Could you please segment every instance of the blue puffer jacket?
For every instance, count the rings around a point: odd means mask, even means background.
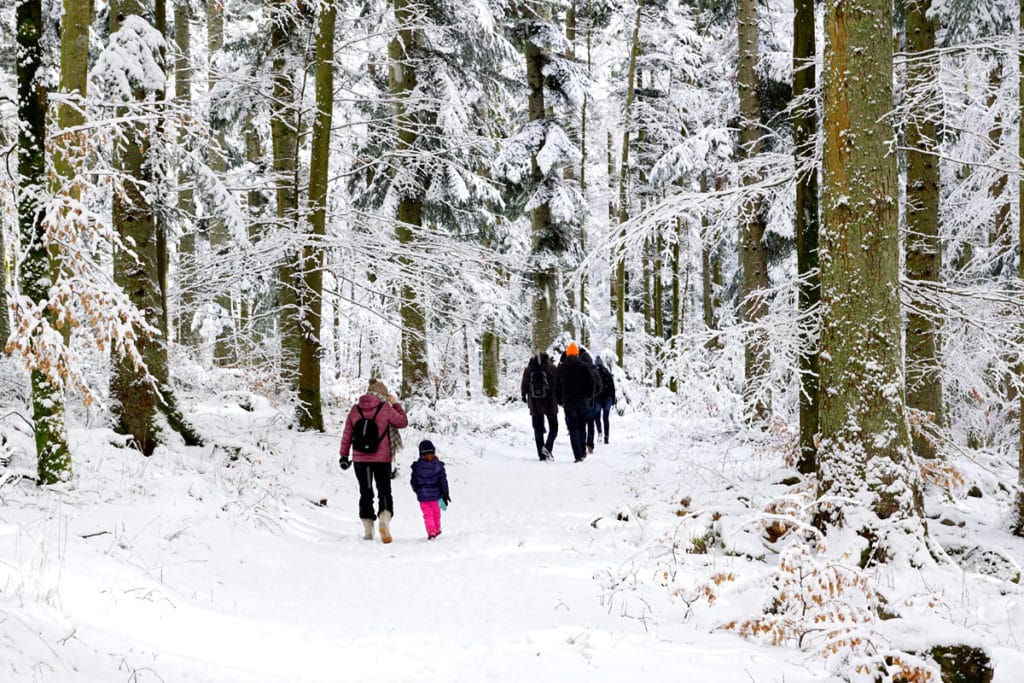
[[[411,465],[410,481],[412,488],[421,502],[434,501],[441,499],[450,500],[445,464],[434,456],[429,460],[422,457]]]

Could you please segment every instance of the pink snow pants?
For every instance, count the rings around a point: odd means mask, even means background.
[[[421,501],[419,504],[423,515],[426,531],[429,537],[433,537],[440,533],[441,529],[440,521],[441,513],[440,507],[438,501]]]

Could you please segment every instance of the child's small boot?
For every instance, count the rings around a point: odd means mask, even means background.
[[[374,525],[373,520],[369,519],[361,519],[364,531],[363,538],[365,540],[373,540],[374,534]]]
[[[392,512],[384,510],[379,515],[379,527],[382,543],[387,544],[392,543],[392,537],[389,531],[389,526],[392,516]]]

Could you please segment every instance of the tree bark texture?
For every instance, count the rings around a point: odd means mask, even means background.
[[[35,303],[46,301],[49,295],[52,268],[50,255],[44,243],[45,232],[41,199],[46,196],[46,120],[48,105],[48,93],[41,79],[43,18],[41,0],[22,0],[16,7],[15,15],[18,50],[17,63],[19,132],[18,137],[18,220],[24,254],[19,272],[21,293]],[[33,425],[37,458],[37,481],[41,486],[69,480],[72,472],[71,458],[66,437],[64,396],[62,388],[54,385],[42,368],[30,372]],[[55,322],[53,314],[47,313],[51,326]]]
[[[490,398],[497,398],[499,391],[500,349],[500,337],[492,331],[485,331],[482,336],[481,344],[482,352],[482,382],[485,395]]]
[[[620,226],[629,219],[627,196],[630,140],[632,121],[632,113],[635,96],[637,61],[641,53],[640,33],[643,5],[643,0],[638,0],[633,29],[627,77],[623,124],[623,136],[618,177],[618,222]],[[613,277],[612,298],[614,309],[616,332],[616,352],[618,364],[622,366],[624,362],[625,349],[626,272],[624,255],[619,251],[613,262]],[[624,231],[620,228],[620,237],[624,236]]]
[[[270,104],[270,118],[274,172],[276,177],[276,216],[279,230],[295,235],[298,219],[298,117],[296,107],[296,92],[291,63],[295,57],[291,37],[298,29],[295,12],[289,0],[275,0],[271,6],[271,38],[273,97]],[[285,251],[279,263],[277,284],[281,351],[281,373],[286,385],[298,394],[299,361],[302,341],[298,294],[301,283],[299,264],[301,254],[292,246]]]
[[[554,228],[549,204],[545,202],[531,210],[531,277],[534,287],[531,308],[532,321],[531,334],[531,348],[534,353],[546,351],[558,335],[558,273],[554,261],[555,256],[548,245],[550,234]],[[546,61],[543,50],[528,38],[525,48],[528,93],[528,117],[531,122],[542,120],[546,117],[543,67]],[[532,179],[536,186],[543,182],[543,175],[535,157],[531,159]]]
[[[1018,472],[1018,487],[1016,505],[1017,519],[1014,532],[1020,536],[1024,536],[1024,392],[1019,392],[1018,397],[1019,431]],[[1019,167],[1018,192],[1018,245],[1024,245],[1024,162]],[[1019,53],[1018,58],[1019,69],[1018,98],[1020,111],[1024,112],[1024,53]],[[1018,151],[1019,159],[1024,159],[1024,115],[1018,120]],[[1020,0],[1019,7],[1018,40],[1024,39],[1024,0]],[[1024,282],[1024,258],[1020,258],[1018,264],[1018,276]],[[1024,376],[1024,361],[1017,370],[1019,375]],[[1021,341],[1024,342],[1024,325],[1021,329]]]
[[[194,353],[198,350],[199,342],[198,336],[193,329],[193,320],[196,312],[195,279],[191,274],[195,272],[196,246],[195,210],[193,180],[181,165],[178,174],[179,190],[177,200],[177,205],[182,224],[177,252],[179,261],[184,267],[179,270],[179,286],[178,310],[175,317],[178,342]],[[174,7],[174,36],[176,49],[175,72],[175,98],[179,107],[185,111],[191,111],[192,95],[191,35],[190,29],[191,13],[189,0],[177,0]],[[183,150],[187,137],[186,125],[182,122],[178,130],[178,145]]]
[[[797,179],[795,212],[796,216],[797,267],[799,279],[799,313],[807,317],[820,301],[820,280],[818,256],[819,211],[818,190],[818,171],[816,163]],[[812,338],[804,340],[800,356],[799,456],[797,466],[800,473],[809,474],[815,471],[816,448],[815,441],[819,427],[819,361],[817,333]],[[816,85],[814,0],[794,0],[793,95],[795,100],[811,97]],[[793,117],[794,146],[797,168],[806,160],[813,157],[817,136],[817,111],[812,99],[798,108]]]
[[[868,539],[873,561],[884,561],[890,546],[883,537],[881,520],[903,521],[919,515],[919,473],[911,466],[909,430],[904,412],[904,386],[902,374],[897,205],[898,188],[896,158],[888,146],[895,135],[888,115],[892,108],[892,41],[877,38],[888,34],[893,22],[890,0],[827,0],[825,18],[826,41],[823,79],[824,129],[821,253],[822,321],[820,444],[818,455],[819,493],[827,503],[820,518],[824,525],[847,523]]]
[[[317,107],[313,125],[309,183],[309,210],[310,234],[304,245],[303,271],[304,285],[301,291],[302,335],[299,369],[298,424],[301,429],[323,431],[324,427],[321,400],[321,385],[323,278],[323,252],[322,245],[326,230],[331,125],[334,102],[333,98],[334,42],[337,4],[332,0],[321,5],[316,48],[315,92]]]
[[[395,103],[395,123],[398,134],[397,156],[404,164],[403,153],[415,147],[419,136],[420,118],[411,99],[417,84],[418,50],[422,47],[423,35],[418,27],[416,3],[409,0],[394,0],[394,13],[398,31],[389,44],[389,87]],[[425,308],[416,291],[410,284],[401,284],[400,289],[400,301],[402,368],[402,394],[407,397],[415,395],[431,396],[426,337],[426,319]],[[422,228],[423,191],[415,181],[413,187],[404,189],[399,201],[395,234],[400,245],[407,245],[415,241],[415,232]],[[401,256],[400,261],[404,268],[414,267],[410,259]]]
[[[769,286],[767,267],[767,254],[764,242],[765,222],[761,207],[761,200],[749,189],[740,209],[739,253],[742,276],[740,291],[740,308],[742,321],[749,327],[745,338],[743,395],[748,418],[764,421],[770,416],[770,406],[764,401],[762,385],[769,370],[770,358],[765,332],[756,327],[767,311],[765,293]],[[757,0],[739,0],[737,17],[739,50],[738,83],[740,110],[740,153],[744,159],[755,159],[760,153],[760,136],[761,107],[758,92],[757,66],[759,46],[759,35],[757,21]],[[758,176],[748,172],[743,175],[741,182],[748,189],[760,180]]]
[[[940,224],[940,183],[938,150],[935,121],[929,114],[908,121],[906,133],[907,155],[906,188],[906,275],[909,280],[931,283],[940,283],[942,263],[942,245],[939,234]],[[939,312],[925,302],[917,301],[907,315],[906,338],[906,386],[908,407],[932,414],[937,427],[944,426],[943,388],[940,364],[941,346]],[[930,87],[938,77],[938,58],[935,54],[937,19],[932,13],[932,0],[906,0],[906,10],[907,89]],[[912,440],[915,456],[931,459],[936,456],[935,442],[917,430],[913,430]]]
[[[213,303],[219,317],[218,333],[214,341],[213,360],[216,365],[227,366],[237,362],[235,343],[233,305],[230,291],[226,290],[216,294]],[[224,46],[224,9],[223,0],[207,0],[208,92],[212,95],[219,78],[218,57]],[[211,135],[208,150],[208,163],[211,171],[221,176],[227,172],[226,144],[224,124],[211,96],[210,107],[210,125]],[[220,207],[215,207],[208,213],[209,255],[215,262],[224,258],[231,247],[227,222],[220,216]]]

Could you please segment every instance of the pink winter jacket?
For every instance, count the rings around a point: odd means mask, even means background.
[[[392,405],[371,394],[364,394],[350,410],[345,423],[339,454],[344,457],[348,457],[351,449],[352,432],[355,424],[362,416],[372,419],[379,405],[383,404],[375,420],[381,438],[376,453],[363,453],[356,451],[352,451],[352,461],[357,462],[390,462],[392,457],[390,440],[387,435],[389,425],[400,429],[408,426],[408,417],[399,403]]]

